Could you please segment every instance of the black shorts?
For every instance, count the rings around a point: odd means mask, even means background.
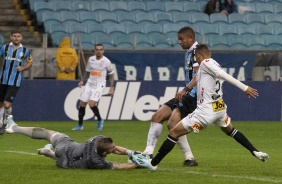
[[[178,108],[180,111],[181,115],[181,119],[182,119],[195,110],[197,105],[197,100],[196,98],[189,95],[190,94],[185,94],[187,95],[184,95],[181,102],[179,102],[174,98],[165,103],[165,105],[169,107],[172,111],[174,108]]]
[[[0,102],[8,101],[8,102],[12,103],[14,100],[17,93],[19,89],[20,88],[16,86],[12,86],[0,84]]]

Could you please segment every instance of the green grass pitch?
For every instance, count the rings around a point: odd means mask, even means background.
[[[49,158],[35,154],[37,149],[48,143],[44,140],[35,140],[19,134],[5,134],[0,136],[0,183],[7,184],[55,184],[59,183],[66,184],[96,183],[103,184],[129,184],[133,183],[142,184],[190,184],[194,183],[213,184],[245,184],[282,183],[282,136],[281,132],[282,122],[233,122],[234,126],[246,135],[253,144],[260,150],[269,154],[270,158],[268,162],[264,163],[255,158],[232,138],[227,136],[216,127],[210,127],[202,131],[198,134],[189,134],[188,139],[194,155],[199,163],[199,167],[183,167],[182,164],[184,157],[180,150],[177,146],[168,154],[160,164],[157,171],[152,173],[144,169],[122,170],[85,170],[63,169],[57,168],[54,161]],[[93,136],[101,134],[112,137],[116,145],[118,145],[135,150],[143,151],[146,144],[147,134],[150,124],[149,122],[127,121],[106,121],[104,129],[98,132],[96,122],[85,122],[83,131],[70,131],[76,124],[76,122],[16,122],[21,126],[35,126],[58,131],[67,134],[75,140],[80,143]],[[116,163],[120,163],[127,162],[127,156],[111,155],[107,156],[107,160]],[[155,150],[155,154],[167,135],[166,123],[165,122],[162,135],[159,139]]]

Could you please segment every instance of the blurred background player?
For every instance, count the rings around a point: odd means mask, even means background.
[[[84,119],[86,105],[89,104],[90,107],[94,114],[94,118],[97,117],[98,123],[98,130],[102,130],[104,125],[103,124],[104,122],[100,115],[99,110],[97,106],[97,103],[102,95],[104,89],[106,85],[106,78],[108,74],[109,78],[110,85],[109,94],[114,95],[114,72],[111,61],[106,57],[104,55],[104,46],[101,44],[95,44],[95,55],[90,57],[88,60],[86,68],[86,74],[89,75],[87,82],[80,96],[80,104],[78,112],[79,121],[77,126],[71,130],[83,130],[83,117]],[[83,85],[83,81],[78,82],[78,87],[81,87]]]
[[[3,63],[2,65],[2,69],[0,72],[0,134],[3,134],[5,131],[6,121],[6,117],[12,113],[12,104],[16,96],[21,84],[23,77],[23,71],[29,69],[32,65],[32,57],[30,51],[25,47],[21,43],[23,38],[19,30],[11,31],[11,37],[10,35],[11,42],[2,46],[0,50],[0,55],[2,58]]]
[[[165,121],[168,120],[168,128],[169,130],[175,126],[182,118],[186,117],[189,113],[193,112],[196,107],[196,86],[189,92],[184,90],[183,98],[180,102],[174,98],[163,104],[151,118],[151,125],[148,133],[146,149],[142,152],[153,156],[158,137],[161,135],[164,120]],[[179,43],[183,49],[187,50],[185,57],[185,84],[187,85],[193,77],[196,72],[198,68],[198,64],[194,61],[194,49],[198,43],[195,39],[195,35],[194,30],[190,27],[184,27],[179,30],[177,35]],[[177,143],[179,147],[185,156],[185,160],[182,166],[197,166],[198,164],[193,155],[187,139],[186,135],[179,138]]]

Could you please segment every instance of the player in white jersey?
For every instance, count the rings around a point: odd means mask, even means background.
[[[211,54],[208,48],[204,43],[196,47],[195,53],[195,57],[200,66],[196,75],[188,85],[187,88],[192,89],[193,86],[197,85],[197,106],[196,110],[180,121],[175,127],[170,130],[168,137],[163,143],[159,150],[157,155],[151,160],[147,160],[148,164],[148,169],[155,170],[157,166],[166,155],[172,150],[178,139],[181,136],[191,132],[199,133],[199,131],[205,128],[209,125],[213,124],[220,127],[223,132],[232,137],[243,146],[250,151],[250,153],[265,163],[267,161],[269,156],[265,153],[258,151],[240,131],[235,129],[231,123],[230,118],[227,114],[227,107],[222,98],[222,84],[224,80],[236,86],[243,91],[250,97],[256,98],[258,94],[257,90],[245,85],[225,72],[216,61],[211,58]],[[180,100],[183,97],[180,95],[176,95],[176,98]]]
[[[87,64],[86,68],[86,72],[89,76],[86,84],[80,96],[79,118],[78,125],[71,130],[83,130],[83,118],[85,114],[85,108],[88,103],[95,116],[97,117],[98,123],[98,130],[102,130],[104,122],[100,115],[99,110],[97,106],[97,103],[102,95],[104,89],[106,85],[106,77],[109,76],[110,86],[109,94],[114,95],[114,72],[111,61],[106,57],[104,55],[104,46],[101,44],[95,44],[95,55],[90,57]],[[83,81],[80,81],[78,85],[80,88],[83,84]]]

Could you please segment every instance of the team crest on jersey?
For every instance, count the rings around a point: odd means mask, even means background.
[[[20,57],[22,57],[24,55],[23,52],[20,52]]]

